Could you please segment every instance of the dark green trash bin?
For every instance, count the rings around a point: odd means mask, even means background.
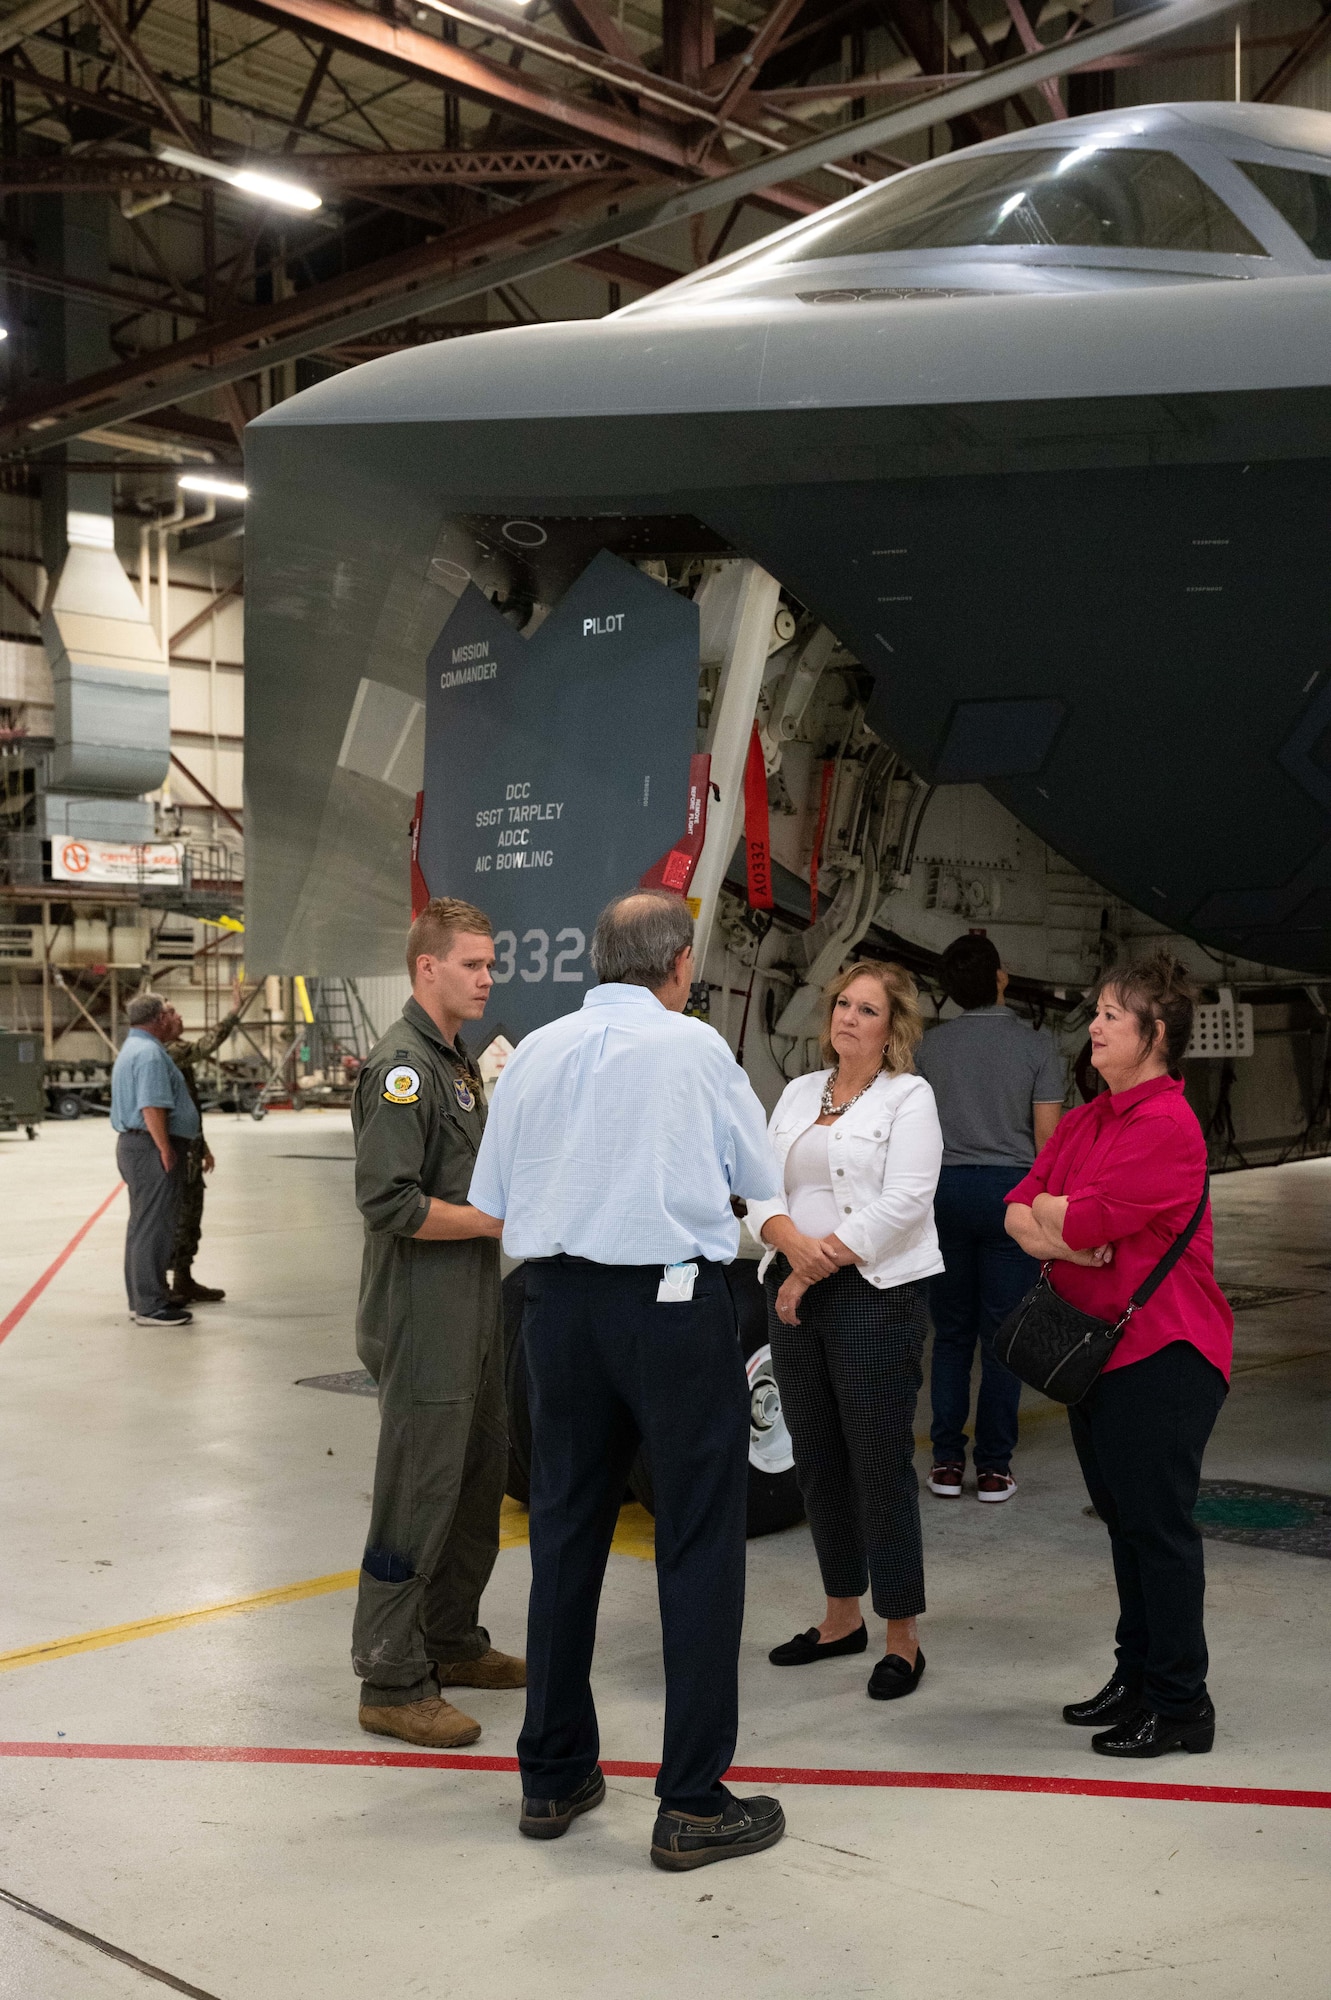
[[[27,1031],[0,1030],[0,1130],[15,1131],[19,1125],[27,1126],[31,1137],[46,1114],[44,1067],[40,1034]]]

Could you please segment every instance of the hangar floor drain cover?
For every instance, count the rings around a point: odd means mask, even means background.
[[[1331,1558],[1331,1496],[1238,1481],[1203,1481],[1194,1516],[1203,1537],[1283,1552]]]
[[[337,1393],[374,1396],[378,1393],[374,1380],[365,1369],[357,1369],[342,1372],[297,1379],[296,1386],[309,1386]]]

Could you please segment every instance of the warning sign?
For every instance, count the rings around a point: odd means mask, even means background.
[[[183,844],[173,842],[119,843],[77,838],[51,839],[51,878],[62,881],[167,886],[179,885],[183,879]]]

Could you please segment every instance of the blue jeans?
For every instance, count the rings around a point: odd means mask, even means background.
[[[972,1367],[977,1338],[981,1349],[981,1374],[974,1433],[975,1470],[1007,1473],[1017,1438],[1021,1381],[993,1355],[992,1340],[997,1326],[1038,1277],[1039,1267],[1005,1232],[1004,1196],[1025,1176],[1026,1168],[963,1166],[942,1168],[935,1201],[935,1218],[945,1271],[930,1281],[930,1303],[934,1329],[931,1376],[933,1458],[936,1464],[965,1464]]]

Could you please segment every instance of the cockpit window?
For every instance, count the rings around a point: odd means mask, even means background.
[[[1284,168],[1236,159],[1236,164],[1301,238],[1313,256],[1320,261],[1331,261],[1331,174]]]
[[[1261,255],[1269,254],[1225,204],[1181,159],[1168,152],[1087,145],[1076,148],[1011,151],[939,164],[863,198],[842,217],[820,230],[816,225],[792,242],[783,262],[888,252],[955,247],[1042,245]]]

